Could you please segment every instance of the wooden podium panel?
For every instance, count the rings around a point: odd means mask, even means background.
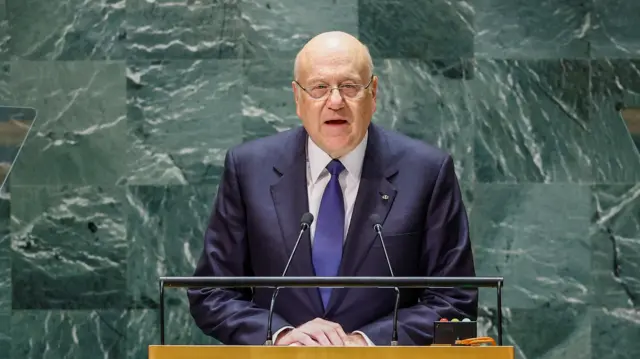
[[[335,359],[431,359],[514,359],[514,348],[510,346],[403,346],[393,347],[389,346],[367,347],[294,347],[272,346],[206,346],[150,345],[149,350],[149,359],[235,359],[300,359],[304,358]]]

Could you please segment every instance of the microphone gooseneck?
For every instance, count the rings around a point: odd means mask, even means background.
[[[380,217],[376,214],[371,214],[371,220],[374,224],[374,229],[376,233],[380,240],[390,273],[392,277],[395,277],[391,263],[386,248],[382,233],[382,227]],[[396,294],[393,316],[393,326],[392,331],[391,346],[398,346],[398,316],[399,304],[400,292],[398,287],[394,287]]]
[[[281,276],[285,277],[288,270],[301,239],[305,231],[309,229],[314,219],[313,215],[308,212],[301,217],[300,224],[300,231],[294,246]],[[280,287],[276,287],[272,296],[268,315],[267,330],[267,338],[264,345],[273,345],[272,320],[274,311],[275,301],[277,296],[279,292]]]

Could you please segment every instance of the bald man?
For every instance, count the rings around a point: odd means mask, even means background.
[[[195,270],[195,276],[280,276],[292,251],[300,229],[300,218],[309,211],[315,218],[295,251],[287,276],[389,276],[390,272],[381,243],[373,228],[374,217],[381,221],[388,256],[395,276],[475,276],[475,271],[469,237],[468,222],[451,156],[439,149],[372,124],[371,120],[376,108],[378,83],[368,49],[353,36],[340,32],[328,32],[316,36],[305,45],[296,58],[292,86],[298,116],[303,126],[271,136],[245,143],[229,150],[226,156],[224,172],[206,232],[202,254]],[[272,327],[276,345],[364,346],[390,344],[395,291],[387,288],[290,288],[279,291]],[[192,316],[202,331],[226,344],[264,345],[267,333],[267,319],[272,289],[209,289],[188,291]],[[427,345],[432,342],[434,322],[442,318],[475,318],[477,314],[477,291],[455,289],[410,290],[401,290],[398,332],[400,345]]]

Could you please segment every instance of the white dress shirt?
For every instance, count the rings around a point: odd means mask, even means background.
[[[345,217],[344,240],[346,238],[360,182],[362,168],[368,137],[368,131],[359,145],[349,153],[339,159],[345,168],[338,177],[343,194],[345,209]],[[331,177],[326,167],[333,159],[315,144],[309,136],[307,143],[307,184],[309,207],[309,211],[316,219],[318,214],[319,208],[324,191]],[[310,228],[311,241],[312,245],[317,221],[314,220]]]
[[[347,235],[359,186],[365,152],[368,139],[368,131],[359,145],[347,154],[339,159],[345,168],[338,177],[343,194],[345,209],[345,224],[343,241]],[[315,144],[310,137],[308,137],[307,146],[307,169],[306,173],[309,211],[316,219],[318,214],[319,208],[324,191],[329,181],[331,176],[326,167],[333,159]],[[317,220],[314,220],[310,228],[311,245],[313,245],[316,225]],[[368,337],[360,331],[355,331],[362,335],[370,346],[374,345]],[[283,330],[292,327],[284,327],[274,334],[274,343],[277,339],[277,335]]]

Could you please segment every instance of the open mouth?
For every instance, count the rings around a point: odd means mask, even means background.
[[[325,124],[332,125],[342,125],[347,123],[347,121],[345,120],[338,119],[336,120],[330,120],[325,122]]]

